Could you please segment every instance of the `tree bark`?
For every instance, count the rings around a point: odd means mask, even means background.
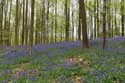
[[[81,18],[80,18],[82,22],[82,32],[83,46],[85,48],[89,48],[89,45],[87,31],[87,27],[86,16],[86,12],[85,7],[84,0],[79,0],[80,10],[80,12]]]
[[[124,10],[125,8],[124,7],[124,3],[125,1],[123,0],[121,0],[121,18],[122,30],[122,36],[124,36],[124,18],[125,20],[124,16],[125,18],[124,14]]]
[[[106,0],[103,0],[104,4],[103,2],[103,49],[105,49],[106,43]]]
[[[31,24],[30,33],[30,37],[29,41],[31,46],[33,45],[34,37],[33,38],[34,34],[34,31],[33,33],[34,29],[34,14],[35,4],[35,0],[32,0],[31,3]]]
[[[24,39],[25,27],[25,0],[23,0],[23,17],[22,30],[22,43],[24,46]]]
[[[16,0],[16,12],[15,25],[15,45],[18,45],[19,40],[18,36],[19,36],[18,28],[19,22],[19,18],[18,20],[19,16],[19,0]]]

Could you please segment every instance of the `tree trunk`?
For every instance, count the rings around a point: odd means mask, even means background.
[[[108,17],[107,15],[108,23],[108,36],[111,37],[111,7],[110,9],[111,5],[110,7],[111,3],[111,0],[108,0],[109,7],[108,5],[107,10]]]
[[[25,16],[26,16],[25,21],[25,44],[28,45],[28,0],[26,0],[26,8],[25,13],[26,11]]]
[[[97,34],[97,23],[96,22],[97,18],[95,17],[97,17],[96,10],[97,10],[96,5],[97,4],[95,0],[94,2],[94,38],[95,40],[97,36],[96,32]]]
[[[34,12],[35,4],[35,0],[32,0],[31,3],[31,24],[30,33],[30,37],[29,41],[31,46],[33,45],[33,40],[34,42],[33,38],[34,39],[33,35],[34,37],[34,31],[33,33],[34,29]]]
[[[68,2],[69,1],[65,0],[65,13],[66,19],[65,17],[66,21],[66,25],[65,28],[66,26],[65,33],[66,31],[65,35],[66,33],[66,39],[64,40],[69,41],[69,33],[70,21],[69,23],[70,19],[70,8],[68,6]]]
[[[99,26],[99,14],[100,16],[99,11],[99,0],[97,0],[97,37],[99,37],[99,32],[100,34],[99,29],[100,31]]]
[[[23,0],[23,17],[22,30],[22,43],[24,46],[24,39],[25,27],[25,0]]]
[[[34,42],[33,43],[34,39],[33,35],[34,37],[34,31],[33,33],[34,29],[34,14],[35,4],[35,0],[32,0],[31,3],[31,22],[30,35],[29,34],[30,38],[29,36],[30,40],[29,38],[30,50],[30,56],[32,53],[32,46]]]
[[[103,2],[103,49],[105,49],[106,43],[106,0],[103,0],[104,4]]]
[[[49,9],[50,4],[49,0],[48,0],[47,11],[46,22],[47,20],[46,28],[47,26],[46,35],[47,39],[46,37],[46,42],[48,45],[49,41],[49,12],[50,14]]]
[[[8,29],[9,33],[8,40],[8,45],[11,45],[11,35],[12,33],[10,27],[11,29],[11,18],[12,6],[12,0],[10,0],[10,7],[9,12],[10,10],[9,15],[9,22],[8,27],[9,31]]]
[[[89,45],[87,31],[87,27],[86,16],[86,12],[85,7],[84,0],[79,0],[80,10],[80,12],[81,18],[80,18],[82,22],[82,35],[83,43],[83,47],[88,48],[89,48]]]
[[[55,0],[55,42],[57,42],[57,0]]]
[[[121,18],[122,30],[122,36],[124,36],[124,18],[125,20],[124,15],[124,8],[125,10],[124,5],[124,0],[121,0]]]
[[[16,12],[15,25],[15,45],[18,45],[19,40],[18,35],[19,37],[19,30],[18,29],[19,21],[18,17],[19,19],[19,0],[16,0]]]

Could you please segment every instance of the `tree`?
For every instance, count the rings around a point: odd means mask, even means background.
[[[26,8],[25,13],[26,11],[25,16],[26,16],[25,21],[25,37],[24,41],[25,39],[25,44],[28,45],[28,0],[26,0]]]
[[[19,34],[18,30],[19,32],[18,28],[19,24],[19,0],[16,0],[16,12],[15,25],[15,45],[18,45],[19,39],[18,35],[19,36],[18,32]]]
[[[103,49],[105,49],[106,43],[106,0],[103,0]]]
[[[4,18],[3,20],[4,9],[5,1],[3,0],[1,0],[0,5],[0,17],[1,15],[0,22],[0,45],[3,45],[3,22]]]
[[[97,21],[97,15],[96,10],[97,12],[96,4],[97,4],[95,0],[94,1],[94,37],[96,40],[97,34],[97,24],[96,19]]]
[[[125,20],[124,15],[124,11],[125,7],[124,9],[124,3],[125,1],[123,0],[121,0],[121,18],[122,30],[122,36],[124,36],[124,18]]]
[[[46,21],[47,21],[46,26],[47,28],[46,35],[47,39],[46,37],[46,43],[49,43],[49,15],[50,11],[49,10],[50,4],[49,0],[48,0],[47,7],[47,12]]]
[[[65,10],[66,22],[66,30],[65,28],[66,32],[65,30],[66,34],[65,32],[66,36],[66,41],[69,41],[69,34],[70,22],[70,8],[68,7],[69,5],[67,4],[71,1],[65,0]]]
[[[41,41],[43,43],[45,43],[45,34],[46,30],[45,21],[46,12],[44,11],[46,11],[45,6],[45,0],[42,1],[42,5],[41,18],[41,30],[42,34]]]
[[[24,38],[25,34],[24,36],[25,30],[25,0],[23,0],[23,17],[22,30],[22,43],[24,46]]]
[[[33,41],[34,36],[33,38],[34,31],[33,33],[34,29],[34,14],[35,4],[35,0],[32,0],[31,3],[31,23],[30,34],[30,38],[29,40],[31,47],[33,44],[34,39]]]
[[[108,3],[107,12],[108,15],[107,16],[108,24],[107,22],[108,26],[108,36],[111,37],[111,27],[112,29],[111,24],[111,0],[108,0],[107,3]]]
[[[12,7],[12,0],[10,0],[10,7],[9,12],[10,10],[9,15],[9,21],[8,28],[9,30],[7,31],[11,34],[8,35],[9,39],[8,38],[9,42],[8,40],[8,45],[11,45],[11,35],[12,33],[10,27],[11,29],[11,19]]]
[[[71,12],[72,18],[72,41],[74,41],[74,11],[73,6],[74,6],[72,2],[72,14]]]
[[[78,40],[81,40],[81,19],[80,8],[80,4],[79,6],[79,20],[78,33]]]
[[[55,0],[55,43],[57,40],[57,0]]]
[[[97,8],[97,23],[96,21],[97,25],[97,37],[99,37],[99,14],[100,16],[99,11],[99,0],[97,0],[97,6],[96,4]]]
[[[82,33],[83,45],[85,48],[89,48],[89,45],[87,31],[87,27],[86,16],[86,12],[85,7],[84,0],[79,0],[80,10],[79,9],[80,13],[81,19],[80,17],[82,24]]]
[[[59,0],[61,1],[55,0],[15,0],[15,3],[12,2],[12,0],[0,0],[0,45],[22,45],[43,44],[47,43],[46,44],[54,42],[65,41],[63,40],[69,41],[82,40],[82,39],[86,40],[86,34],[92,39],[98,38],[100,36],[104,37],[104,32],[108,37],[112,37],[116,35],[119,36],[119,35],[124,36],[125,34],[125,23],[124,25],[125,19],[125,13],[124,15],[125,9],[124,2],[125,0],[115,0],[117,1],[110,0],[106,0],[106,4],[103,0],[87,0],[81,1],[77,0]],[[104,27],[107,27],[108,31],[104,31],[107,29],[104,30]],[[84,11],[83,4],[86,8],[86,11]],[[106,5],[106,7],[105,8],[102,6]],[[86,18],[85,16],[86,12],[87,12]],[[87,29],[83,28],[88,27]],[[80,2],[82,2],[81,6]],[[85,14],[80,14],[83,13]],[[84,21],[82,20],[85,19]],[[84,24],[82,23],[85,22]],[[88,33],[87,32],[89,29]]]

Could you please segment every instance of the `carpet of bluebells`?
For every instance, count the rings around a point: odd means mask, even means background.
[[[102,48],[102,38],[99,38],[95,40],[90,40],[91,48],[89,49],[85,49],[82,47],[82,43],[80,41],[70,42],[52,43],[54,44],[43,45],[39,44],[32,47],[32,55],[30,51],[31,50],[29,46],[20,46],[12,47],[10,46],[0,47],[0,83],[125,83],[125,37],[114,37],[112,38],[107,38],[107,42],[105,51]]]

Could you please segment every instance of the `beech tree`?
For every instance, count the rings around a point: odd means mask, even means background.
[[[105,49],[106,41],[106,0],[103,0],[103,49]]]
[[[87,31],[87,27],[86,16],[86,12],[85,7],[84,0],[79,0],[80,10],[79,9],[80,13],[80,17],[81,15],[80,19],[82,23],[82,35],[83,43],[83,47],[88,48],[89,48],[89,45]]]
[[[107,1],[101,0],[85,0],[85,3],[84,0],[59,0],[61,1],[55,0],[5,0],[0,0],[0,45],[10,45],[14,46],[19,45],[26,45],[41,44],[45,44],[57,42],[70,41],[75,41],[80,40],[78,41],[84,40],[85,47],[89,47],[89,39],[93,40],[99,37],[103,37],[104,38],[103,45],[104,43],[103,48],[105,45],[104,41],[106,40],[106,37],[123,36],[125,35],[124,22],[125,22],[124,17],[125,19],[125,6],[124,8],[125,1],[123,0],[105,0]]]
[[[125,9],[124,3],[125,1],[123,0],[121,0],[121,19],[122,31],[122,36],[124,36],[124,26],[125,20],[124,22],[125,17],[124,19],[125,15],[124,13]]]
[[[32,0],[31,3],[31,23],[30,34],[30,38],[29,36],[30,40],[29,38],[30,45],[33,45],[34,41],[33,43],[34,39],[34,36],[33,38],[34,34],[34,14],[35,4],[35,0]]]

